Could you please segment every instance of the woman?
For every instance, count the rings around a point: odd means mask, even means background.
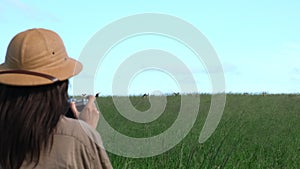
[[[4,64],[0,64],[0,131],[1,135],[0,144],[0,168],[7,169],[25,169],[29,168],[44,169],[52,168],[55,169],[61,168],[84,169],[93,168],[91,169],[112,168],[111,164],[102,144],[100,136],[95,130],[99,119],[99,113],[94,103],[95,97],[91,96],[88,97],[89,101],[80,114],[78,112],[74,103],[68,104],[68,79],[81,71],[82,67],[81,63],[69,57],[66,52],[63,42],[59,36],[55,32],[44,29],[30,29],[16,35],[11,41],[8,47]],[[74,114],[79,119],[72,119],[64,116],[70,106]]]

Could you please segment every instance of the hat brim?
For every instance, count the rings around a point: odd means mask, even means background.
[[[74,59],[68,57],[66,61],[62,64],[56,67],[51,68],[37,69],[30,70],[28,71],[36,72],[52,76],[56,78],[60,81],[62,81],[70,78],[80,73],[82,69],[82,64]],[[45,85],[54,83],[53,81],[44,77],[27,74],[13,73],[6,74],[4,73],[5,74],[0,74],[0,83],[9,85],[18,86],[34,86]],[[8,68],[4,63],[0,65],[0,71],[6,71],[13,70],[15,69]]]

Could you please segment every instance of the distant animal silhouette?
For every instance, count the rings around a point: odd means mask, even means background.
[[[99,97],[99,96],[101,92],[97,92],[99,93],[96,93],[95,97]]]
[[[173,94],[174,96],[178,96],[179,94],[179,92],[174,92]]]
[[[145,98],[149,96],[149,93],[144,93],[142,96],[142,98]]]

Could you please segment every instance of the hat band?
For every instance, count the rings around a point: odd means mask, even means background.
[[[45,78],[52,81],[53,82],[59,81],[58,79],[50,75],[36,72],[24,70],[9,70],[5,71],[0,71],[0,74],[23,74],[37,76],[44,78]]]

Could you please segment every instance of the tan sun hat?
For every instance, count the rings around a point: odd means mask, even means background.
[[[82,64],[68,56],[62,40],[59,35],[54,32],[50,30],[44,29],[38,28],[40,29],[33,29],[27,30],[16,35],[11,41],[8,47],[6,55],[5,62],[0,65],[0,83],[5,84],[19,86],[34,86],[55,83],[53,82],[65,80],[79,73],[82,69]]]

